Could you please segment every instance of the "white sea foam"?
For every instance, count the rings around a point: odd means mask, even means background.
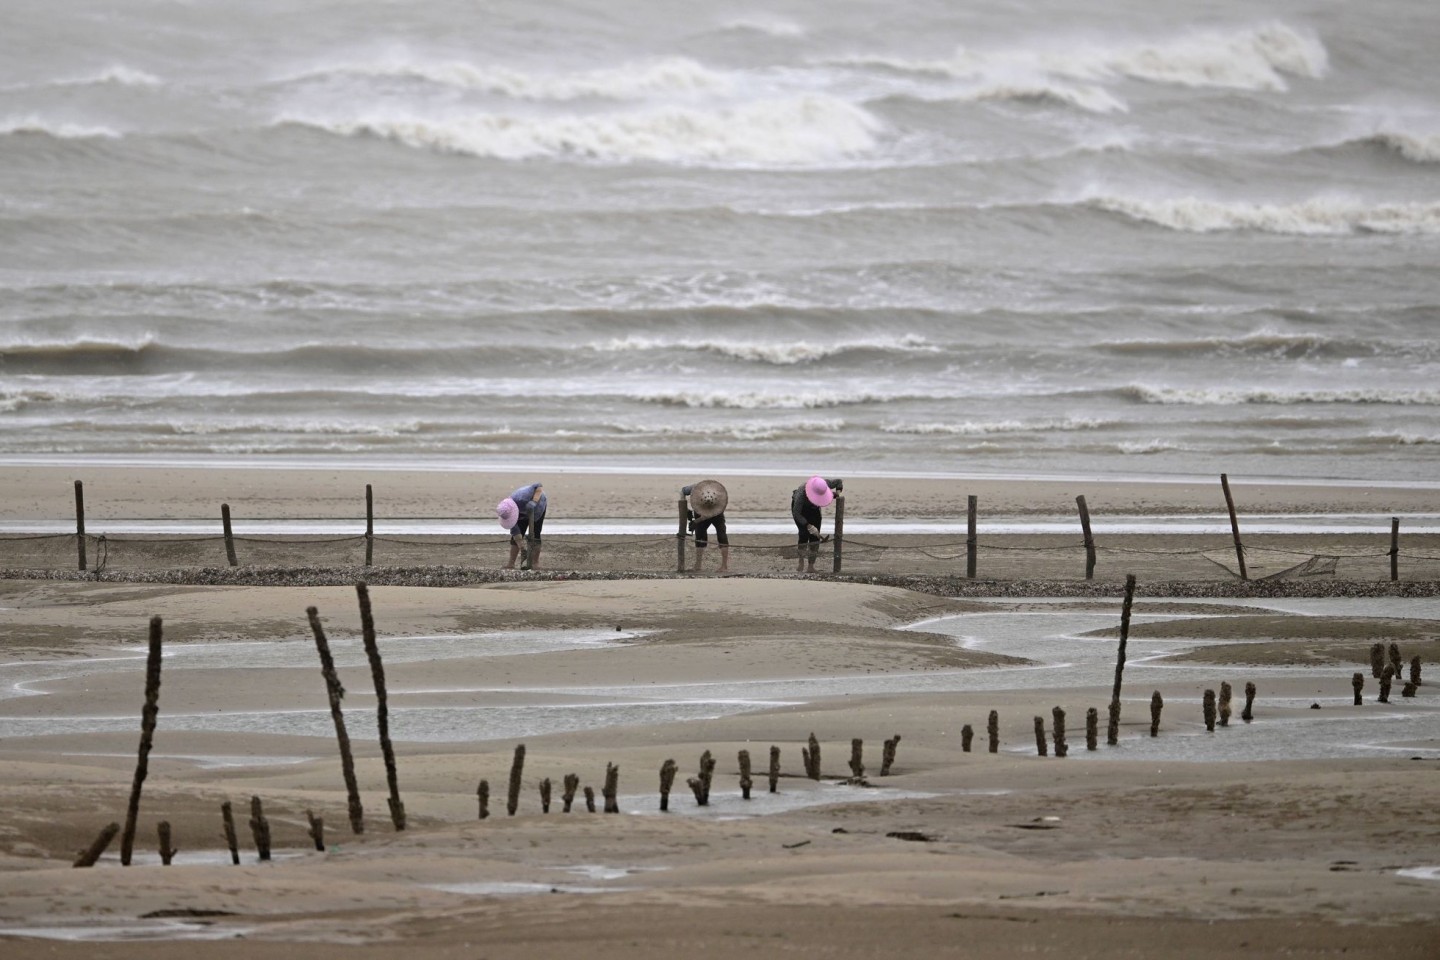
[[[1144,455],[1161,453],[1176,450],[1185,449],[1182,445],[1169,441],[1157,438],[1146,441],[1124,441],[1117,444],[1115,448],[1122,454],[1131,455]]]
[[[367,61],[353,61],[312,70],[287,78],[290,82],[338,75],[381,79],[386,78],[415,79],[438,85],[493,94],[518,99],[539,101],[550,100],[564,101],[586,98],[629,100],[657,97],[722,92],[732,87],[732,78],[685,57],[668,57],[651,61],[626,63],[610,68],[567,73],[535,73],[498,65],[482,65],[460,60],[428,61],[408,55],[393,55]]]
[[[1440,234],[1440,203],[1368,203],[1352,199],[1323,197],[1292,204],[1266,204],[1218,201],[1191,197],[1186,198],[1153,200],[1096,195],[1085,202],[1090,206],[1177,231],[1195,233],[1246,231],[1305,236],[1344,235],[1362,233],[1402,234]]]
[[[774,342],[758,342],[738,340],[672,340],[631,335],[623,338],[616,338],[591,346],[597,352],[644,352],[662,350],[684,350],[709,352],[741,360],[784,366],[815,362],[830,357],[859,350],[939,351],[937,347],[926,342],[924,338],[913,334],[907,334],[890,340],[871,339],[822,343],[806,341]]]
[[[1079,85],[1040,80],[985,83],[961,94],[959,99],[977,101],[1006,100],[1054,103],[1096,113],[1128,112],[1128,106],[1123,100],[1102,88],[1092,84]]]
[[[807,32],[804,27],[792,21],[774,15],[750,14],[731,19],[721,25],[722,30],[758,33],[767,36],[781,38],[791,38],[803,36]]]
[[[1137,385],[1123,391],[1142,403],[1173,405],[1312,404],[1333,403],[1343,404],[1440,405],[1440,389],[1408,389],[1362,388],[1338,389],[1306,388],[1283,389],[1279,388],[1231,388],[1193,389]]]
[[[1374,138],[1377,142],[1412,162],[1429,164],[1440,163],[1440,134],[1415,134],[1392,132],[1378,133]]]
[[[108,85],[137,88],[154,88],[164,84],[161,79],[145,71],[120,64],[114,64],[93,73],[36,82],[18,83],[0,86],[0,91],[13,92],[46,87],[54,87],[65,88]]]
[[[349,118],[296,113],[283,116],[276,122],[303,125],[345,136],[369,135],[392,140],[412,147],[509,160],[544,157],[589,159],[613,162],[647,161],[686,164],[803,166],[836,162],[873,151],[883,124],[861,108],[829,96],[809,95],[785,99],[757,101],[727,108],[706,109],[674,106],[622,113],[582,114],[540,117],[486,113],[453,114],[449,116],[379,114]]]
[[[1113,421],[1090,418],[1067,418],[1059,420],[1044,420],[1028,421],[1012,420],[981,422],[970,421],[952,422],[891,422],[880,425],[881,432],[893,434],[973,436],[1013,433],[1036,433],[1063,432],[1100,429],[1110,425]]]
[[[60,139],[116,139],[122,136],[121,132],[109,127],[83,124],[47,118],[32,114],[27,116],[12,116],[0,120],[0,136],[19,134],[34,134],[45,135]]]

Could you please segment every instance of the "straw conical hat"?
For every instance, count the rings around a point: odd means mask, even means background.
[[[704,480],[692,485],[689,501],[691,510],[700,519],[708,519],[718,515],[724,511],[728,502],[728,494],[723,484],[713,480]]]

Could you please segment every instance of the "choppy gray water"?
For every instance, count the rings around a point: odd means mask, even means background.
[[[0,23],[0,455],[196,456],[265,454],[658,463],[686,458],[837,471],[904,462],[918,469],[1136,472],[1415,479],[1433,474],[1439,393],[1440,97],[1434,65],[1440,6],[1403,0],[1368,3],[1064,3],[714,4],[684,11],[650,0],[470,4],[454,0],[67,1],[8,0]]]

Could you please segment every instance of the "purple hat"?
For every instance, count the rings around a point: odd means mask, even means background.
[[[496,514],[502,527],[510,529],[515,526],[519,518],[519,507],[513,499],[506,497],[496,505]]]
[[[805,493],[808,500],[817,507],[826,507],[834,500],[834,492],[824,478],[818,475],[813,477],[805,484]]]

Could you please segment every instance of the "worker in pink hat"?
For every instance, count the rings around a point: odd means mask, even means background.
[[[533,509],[534,524],[532,549],[527,549],[522,560],[521,570],[537,569],[541,546],[540,539],[548,502],[542,483],[536,482],[519,488],[497,505],[496,512],[499,523],[510,531],[509,557],[504,569],[513,569],[522,552],[522,542],[526,537]]]
[[[833,502],[835,494],[843,490],[843,480],[823,478],[817,475],[812,477],[804,484],[793,491],[791,509],[798,533],[798,555],[797,572],[814,573],[819,544],[822,540],[820,529],[822,518],[821,508]]]

